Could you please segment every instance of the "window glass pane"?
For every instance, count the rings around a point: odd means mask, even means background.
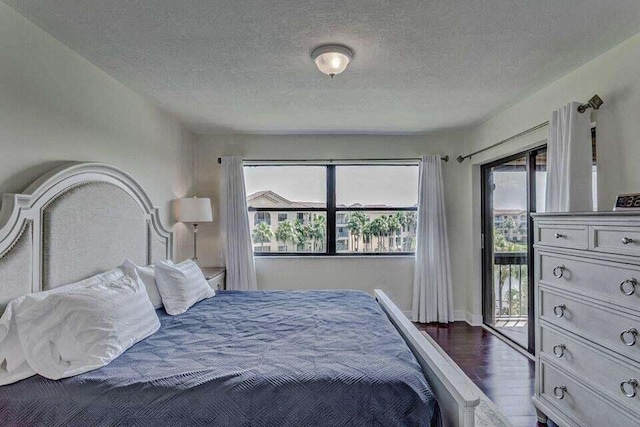
[[[413,211],[341,211],[336,214],[336,252],[343,253],[379,253],[414,252],[416,247],[417,212]]]
[[[364,165],[360,166],[336,166],[336,201],[338,208],[359,206],[366,207],[378,207],[382,206],[393,207],[412,207],[417,205],[418,195],[418,167],[414,165],[400,166],[378,165]]]
[[[295,211],[279,212],[249,211],[251,230],[254,252],[285,252],[326,253],[326,223],[327,213],[323,211]]]
[[[485,322],[513,341],[526,348],[529,342],[528,329],[528,297],[529,293],[528,276],[528,227],[529,221],[528,211],[529,173],[528,164],[530,160],[529,152],[519,157],[510,159],[491,167],[483,166],[485,205],[484,230],[493,245],[486,245],[488,258],[485,259]],[[536,166],[536,179],[538,184],[540,172]]]
[[[248,206],[255,208],[275,208],[279,207],[292,208],[326,207],[326,168],[322,166],[246,166],[244,169]]]

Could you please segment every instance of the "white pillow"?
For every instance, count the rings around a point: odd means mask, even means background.
[[[145,285],[149,298],[155,309],[160,309],[163,305],[162,300],[157,286],[154,269],[153,265],[145,267],[137,265],[128,259],[126,259],[122,265],[122,267],[127,275],[134,278],[136,273]]]
[[[176,264],[169,260],[155,264],[156,281],[159,289],[166,312],[171,315],[177,315],[185,312],[193,305],[201,300],[215,296],[215,291],[210,287],[203,274],[199,266],[191,260],[184,261],[180,263]]]
[[[86,287],[81,287],[64,292],[51,294],[14,314],[20,341],[29,366],[37,373],[47,378],[58,379],[80,374],[107,365],[134,344],[156,332],[160,326],[157,315],[147,295],[145,287],[141,280],[126,276],[113,281]]]
[[[19,340],[13,314],[14,308],[16,305],[16,300],[12,300],[7,306],[0,321],[0,386],[13,383],[32,376],[36,374],[27,362]]]
[[[68,292],[78,288],[94,286],[99,284],[116,280],[125,276],[124,271],[119,267],[72,284],[61,286],[54,289],[22,296],[11,301],[7,306],[0,320],[0,385],[10,384],[35,375],[35,371],[29,366],[20,342],[15,321],[15,315],[24,309],[46,298],[50,295]]]

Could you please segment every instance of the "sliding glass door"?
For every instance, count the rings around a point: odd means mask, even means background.
[[[532,224],[530,213],[535,212],[537,207],[543,210],[546,175],[546,147],[528,151],[482,166],[483,258],[483,319],[485,324],[507,338],[532,353],[534,344],[533,329],[533,311]]]

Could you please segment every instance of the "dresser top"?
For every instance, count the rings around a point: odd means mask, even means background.
[[[223,267],[201,267],[201,269],[204,275],[207,280],[211,279],[221,274],[225,273],[225,268]]]
[[[598,212],[591,211],[586,212],[549,212],[533,213],[530,215],[534,218],[557,217],[603,217],[612,218],[621,217],[636,216],[640,216],[640,211],[596,211]]]

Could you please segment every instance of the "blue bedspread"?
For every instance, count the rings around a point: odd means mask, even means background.
[[[0,388],[0,425],[90,426],[101,425],[162,426],[166,425],[257,426],[432,426],[440,423],[437,403],[414,356],[373,298],[361,291],[266,291],[247,292],[223,291],[213,298],[197,304],[184,314],[172,317],[158,309],[162,327],[157,333],[134,346],[106,367],[55,382],[38,376]]]

